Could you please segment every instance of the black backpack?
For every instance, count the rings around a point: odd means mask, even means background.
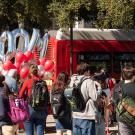
[[[4,110],[5,106],[4,103],[5,105],[4,101],[5,97],[4,99],[3,89],[4,88],[0,87],[0,120],[4,118],[5,116],[5,108]]]
[[[41,80],[38,81],[34,80],[33,81],[33,85],[30,97],[30,105],[36,110],[41,110],[45,109],[46,106],[48,101],[48,95],[49,97],[47,85],[45,81]]]
[[[60,90],[53,92],[51,94],[51,104],[52,108],[53,116],[55,119],[59,118],[63,118],[65,113],[65,102],[64,91],[58,91]]]
[[[82,78],[79,83],[80,84],[74,85],[73,86],[73,87],[66,88],[65,92],[64,93],[65,96],[69,102],[71,106],[71,109],[76,112],[81,112],[85,110],[87,101],[90,99],[88,98],[86,102],[82,94],[81,90],[81,86],[83,82],[87,79],[90,79],[88,78],[84,78],[86,79]]]
[[[5,83],[4,85],[0,87],[0,121],[3,120],[6,116],[7,118],[7,114],[10,110],[9,107],[10,109],[9,104],[9,99],[8,94],[9,96],[10,92],[7,85]]]

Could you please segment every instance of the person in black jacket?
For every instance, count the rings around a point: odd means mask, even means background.
[[[9,111],[10,113],[9,98],[14,98],[13,93],[9,90],[8,86],[5,82],[5,76],[1,75],[0,76],[0,127],[2,127],[2,135],[14,135],[16,131],[17,125],[12,123],[11,119],[8,114]]]
[[[134,79],[135,75],[135,68],[132,66],[127,66],[123,68],[122,73],[122,78],[123,80],[115,87],[114,94],[114,98],[116,105],[117,105],[122,97],[123,94],[133,99],[135,99],[135,83]],[[124,121],[118,116],[117,115],[118,125],[118,130],[120,135],[135,135],[135,125],[131,125]]]
[[[66,129],[67,131],[67,135],[71,135],[72,133],[72,126],[71,115],[71,111],[70,106],[66,99],[64,95],[64,91],[68,83],[69,79],[68,74],[64,72],[60,72],[58,75],[57,79],[53,86],[51,93],[51,102],[53,113],[53,115],[56,121],[56,129],[57,135],[63,135],[63,133]]]

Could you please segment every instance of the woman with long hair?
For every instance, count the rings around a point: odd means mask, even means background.
[[[56,81],[53,86],[51,94],[51,105],[52,103],[53,113],[54,117],[56,121],[56,129],[57,135],[63,135],[63,133],[66,129],[67,131],[67,135],[71,135],[72,133],[71,129],[72,129],[71,112],[70,106],[66,100],[65,96],[64,95],[64,91],[68,83],[69,79],[69,77],[67,73],[63,72],[60,72],[58,76]],[[60,100],[57,103],[57,104],[53,102],[55,99]],[[55,110],[56,108],[56,111],[54,111]],[[56,112],[57,110],[57,114]]]
[[[30,119],[25,121],[24,124],[25,129],[26,133],[26,135],[34,135],[34,128],[36,128],[36,131],[37,135],[43,135],[44,133],[45,127],[45,123],[47,115],[47,100],[48,100],[47,98],[45,103],[44,101],[44,104],[41,109],[32,107],[31,103],[29,103],[29,109],[30,115]],[[32,64],[31,66],[30,64],[30,78],[27,80],[25,80],[19,94],[21,98],[27,97],[26,96],[26,92],[27,94],[28,99],[30,99],[34,85],[34,83],[39,82],[37,81],[42,81],[39,76],[38,73],[38,69],[37,65]],[[46,92],[48,91],[46,83],[44,81],[46,88]],[[38,94],[37,96],[39,96]]]

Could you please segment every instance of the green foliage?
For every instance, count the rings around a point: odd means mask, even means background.
[[[46,0],[47,1],[43,0],[23,0],[23,2],[19,4],[21,4],[23,8],[23,10],[20,10],[24,12],[19,12],[18,15],[19,15],[18,18],[20,21],[24,21],[25,29],[27,29],[29,31],[33,30],[32,29],[32,28],[36,28],[40,29],[41,33],[44,33],[44,30],[48,28],[49,28],[49,27],[51,23],[49,15],[47,8],[47,5],[52,1]]]
[[[10,26],[11,26],[15,24],[16,20],[16,16],[14,11],[15,9],[15,4],[16,0],[9,0],[11,1],[7,0],[0,0],[0,21],[1,19],[0,26],[0,31],[3,31],[5,29],[10,29],[9,25]]]
[[[49,15],[47,8],[47,5],[52,1],[50,0],[9,0],[0,0],[0,19],[4,21],[0,22],[0,29],[1,31],[7,29],[11,30],[15,28],[16,27],[18,27],[18,23],[22,23],[27,30],[32,31],[32,28],[39,28],[43,34],[45,28],[46,30],[50,25],[51,23]]]
[[[60,28],[68,28],[75,23],[75,21],[82,18],[82,16],[80,16],[80,9],[82,9],[86,11],[86,10],[89,11],[90,9],[91,3],[92,3],[91,1],[93,0],[53,0],[51,4],[48,6],[49,12],[53,14],[55,19],[56,19],[57,23]]]
[[[133,0],[99,0],[98,3],[98,12],[99,10],[98,14],[97,23],[99,27],[104,28],[123,28],[129,30],[127,29],[133,28],[134,24],[135,5],[135,1]]]
[[[69,28],[70,26],[70,24],[74,24],[76,20],[81,20],[82,18],[86,20],[95,20],[96,27],[101,28],[119,28],[129,30],[127,29],[134,28],[135,20],[135,0],[53,0],[51,4],[49,6],[49,12],[51,12],[56,20],[59,27],[61,28],[65,27]]]
[[[75,21],[77,21],[83,19],[88,21],[91,20],[95,20],[96,22],[96,26],[99,28],[122,28],[127,29],[134,28],[135,20],[135,0],[0,0],[0,20],[2,20],[0,23],[0,31],[8,29],[11,30],[19,26],[17,25],[23,22],[25,30],[32,31],[33,26],[35,28],[39,28],[43,34],[44,30],[49,28],[51,25],[52,19],[56,20],[57,25],[61,28],[68,28],[72,25],[74,25]]]

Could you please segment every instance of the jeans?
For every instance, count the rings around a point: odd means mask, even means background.
[[[73,135],[95,135],[95,120],[91,120],[81,119],[73,118]]]
[[[30,115],[30,119],[25,121],[24,124],[25,129],[26,133],[26,135],[34,135],[34,129],[36,129],[36,133],[37,131],[36,135],[44,135],[45,124],[47,115],[47,111],[36,111],[31,107],[29,106]]]
[[[119,135],[135,135],[135,125],[128,125],[127,123],[118,121],[118,127]]]

